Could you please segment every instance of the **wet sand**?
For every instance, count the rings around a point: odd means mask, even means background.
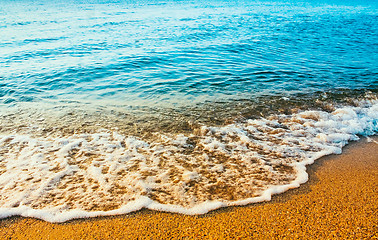
[[[120,216],[75,220],[61,224],[49,223],[38,219],[15,217],[0,220],[0,239],[122,239],[126,238],[137,239],[241,239],[249,238],[262,239],[378,239],[377,195],[378,187],[378,144],[374,142],[368,142],[364,139],[344,148],[342,155],[328,156],[318,160],[312,165],[308,167],[309,181],[300,187],[273,197],[272,201],[245,206],[224,208],[199,216],[190,216],[145,210],[130,214]],[[373,139],[378,142],[378,136]]]

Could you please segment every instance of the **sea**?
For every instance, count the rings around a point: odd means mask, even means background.
[[[216,0],[133,0],[0,0],[0,218],[14,216],[35,217],[51,222],[64,222],[72,219],[122,214],[145,209],[193,215],[203,214],[219,208],[271,200],[272,195],[296,188],[309,179],[305,167],[326,154],[340,154],[347,143],[378,134],[378,2],[357,0],[258,1]]]

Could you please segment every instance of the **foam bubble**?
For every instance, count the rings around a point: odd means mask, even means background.
[[[201,126],[189,135],[155,133],[155,140],[148,141],[136,137],[123,135],[113,131],[104,130],[89,134],[75,134],[58,137],[47,137],[18,134],[0,136],[0,218],[16,215],[36,217],[53,222],[60,222],[75,218],[120,214],[126,213],[144,208],[188,214],[202,214],[217,208],[232,205],[242,205],[262,201],[269,201],[272,195],[297,187],[308,179],[305,166],[328,154],[340,154],[342,147],[350,141],[359,139],[360,134],[366,136],[376,134],[378,130],[378,102],[373,102],[357,107],[342,107],[330,113],[322,111],[306,111],[291,115],[273,115],[269,117],[217,127],[211,126]]]

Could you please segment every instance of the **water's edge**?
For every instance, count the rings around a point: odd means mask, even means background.
[[[378,104],[374,101],[359,107],[342,107],[330,113],[322,111],[306,111],[291,115],[281,115],[247,121],[241,125],[236,123],[220,127],[201,126],[195,135],[161,135],[159,142],[147,142],[115,133],[103,132],[87,135],[83,134],[54,140],[46,138],[32,138],[24,135],[2,136],[0,142],[3,154],[1,169],[2,203],[11,207],[0,208],[0,217],[4,218],[16,215],[39,218],[51,222],[63,222],[71,219],[124,214],[145,208],[191,215],[203,214],[215,209],[227,206],[242,205],[271,200],[271,196],[298,187],[309,179],[305,167],[324,155],[341,154],[342,148],[350,141],[358,140],[360,136],[376,135],[378,127]],[[231,192],[237,191],[240,197],[235,199]],[[83,186],[92,190],[82,191]],[[29,181],[29,186],[25,186],[24,181]],[[215,177],[216,183],[210,180]],[[73,199],[72,194],[79,197]],[[41,209],[30,207],[35,205]],[[217,191],[220,187],[224,192]]]

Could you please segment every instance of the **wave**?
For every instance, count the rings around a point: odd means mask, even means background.
[[[51,222],[62,222],[75,218],[122,214],[145,208],[193,215],[200,214],[225,206],[241,205],[270,200],[272,195],[294,188],[307,181],[306,165],[311,164],[320,157],[331,154],[340,154],[343,147],[350,141],[358,140],[360,136],[375,135],[378,131],[378,100],[360,101],[358,106],[346,106],[337,108],[332,112],[308,110],[292,114],[274,114],[258,119],[252,119],[222,126],[214,126],[206,125],[196,126],[192,133],[182,134],[155,132],[149,140],[104,129],[93,133],[74,134],[57,137],[17,133],[0,135],[0,218],[16,215],[39,218]]]

